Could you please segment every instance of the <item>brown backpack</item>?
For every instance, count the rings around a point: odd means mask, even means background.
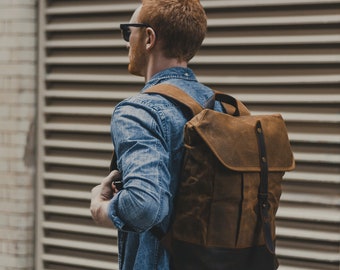
[[[275,218],[281,194],[281,183],[285,171],[294,170],[295,164],[284,121],[280,114],[270,115],[252,116],[243,104],[232,97],[222,93],[215,93],[215,99],[221,102],[227,113],[202,108],[197,102],[179,88],[164,83],[150,88],[145,93],[162,95],[192,111],[193,118],[184,126],[184,138],[185,154],[172,222],[169,233],[164,236],[156,227],[151,230],[159,237],[172,255],[173,269],[184,270],[277,270],[278,264],[275,253]]]

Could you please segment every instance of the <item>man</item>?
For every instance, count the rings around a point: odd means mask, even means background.
[[[183,127],[191,116],[185,114],[181,106],[157,94],[143,94],[145,90],[156,84],[171,84],[180,88],[191,96],[203,106],[213,94],[212,90],[197,81],[193,72],[186,66],[199,49],[205,36],[207,24],[205,12],[198,0],[144,0],[141,5],[134,13],[129,24],[121,25],[123,36],[128,43],[129,55],[129,72],[135,75],[144,77],[146,83],[140,94],[121,102],[115,109],[112,117],[111,128],[111,134],[117,159],[118,171],[114,171],[103,180],[101,184],[92,190],[91,212],[94,220],[101,225],[114,225],[118,230],[118,240],[120,269],[129,270],[133,269],[140,270],[152,269],[165,270],[170,269],[169,255],[151,229],[155,227],[164,232],[168,230],[183,157]],[[121,178],[123,183],[123,187],[119,192],[111,182]],[[215,109],[222,110],[217,103]]]

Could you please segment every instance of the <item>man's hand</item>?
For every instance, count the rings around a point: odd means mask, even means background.
[[[111,221],[108,216],[108,208],[110,201],[113,197],[118,191],[112,181],[121,179],[121,175],[117,170],[113,171],[106,177],[102,180],[101,184],[93,188],[91,192],[91,204],[90,208],[92,217],[95,222],[100,225],[109,227],[113,227],[113,223]]]

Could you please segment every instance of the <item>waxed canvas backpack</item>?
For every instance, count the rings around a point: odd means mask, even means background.
[[[295,164],[284,121],[279,114],[272,115],[252,116],[241,102],[223,93],[215,93],[215,99],[221,103],[225,109],[225,114],[208,108],[203,108],[194,100],[180,89],[171,85],[161,84],[146,90],[148,94],[156,93],[162,95],[190,111],[193,117],[184,126],[184,138],[185,154],[178,191],[176,196],[173,220],[170,230],[165,236],[154,227],[152,231],[160,238],[172,256],[173,270],[277,270],[278,264],[275,253],[275,216],[278,209],[281,192],[281,182],[285,172],[294,169]]]

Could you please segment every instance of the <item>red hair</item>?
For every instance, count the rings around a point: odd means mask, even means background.
[[[199,49],[205,37],[207,29],[207,18],[204,10],[199,0],[142,0],[142,8],[139,17],[139,22],[149,24],[154,30],[156,32],[157,38],[161,43],[165,56],[169,58],[174,58],[188,62],[192,59]]]

